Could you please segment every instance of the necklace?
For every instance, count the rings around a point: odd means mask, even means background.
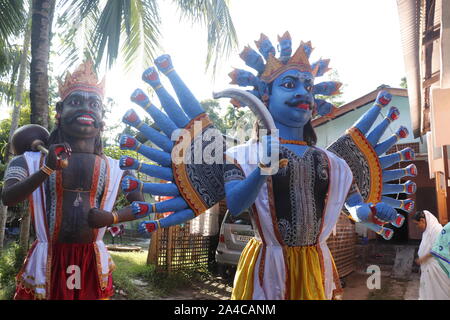
[[[279,138],[280,143],[285,144],[289,144],[302,145],[306,145],[308,144],[304,141],[296,140],[288,140],[281,138]]]
[[[74,189],[70,189],[62,187],[64,191],[72,192],[76,192],[77,194],[75,199],[73,203],[73,207],[79,207],[83,200],[80,193],[85,192],[90,192],[90,190],[83,190],[83,188],[81,187]],[[77,165],[76,172],[79,178],[78,179],[79,181],[78,185],[82,186],[81,185],[82,181],[82,176],[80,172],[81,167],[79,161],[77,161]]]

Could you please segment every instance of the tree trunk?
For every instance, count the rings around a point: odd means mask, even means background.
[[[48,64],[50,48],[50,38],[53,16],[55,5],[55,0],[33,0],[32,7],[31,47],[30,82],[31,117],[31,123],[41,125],[48,128]]]

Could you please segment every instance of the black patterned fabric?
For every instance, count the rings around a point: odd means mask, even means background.
[[[355,144],[352,139],[349,135],[344,135],[331,145],[327,149],[346,161],[352,172],[353,173],[354,181],[357,185],[363,199],[367,199],[369,195],[370,191],[370,172],[369,165],[366,158],[359,148]]]
[[[217,135],[217,131],[213,132],[212,126],[204,129],[204,134],[197,136],[192,143],[186,155],[187,160],[186,170],[191,184],[198,194],[209,208],[213,206],[225,197],[224,182],[224,165],[215,163],[211,164],[205,163],[205,159],[203,159],[201,164],[195,164],[195,160],[198,160],[200,155],[193,154],[201,149],[202,155],[206,148],[210,151],[206,152],[216,159],[222,159],[221,162],[224,162],[225,143],[223,138]],[[210,130],[213,134],[210,141],[209,138],[208,133],[205,132]],[[216,148],[217,144],[222,144],[222,149]],[[196,144],[202,148],[195,148]]]
[[[285,158],[289,160],[287,167],[280,169],[278,173],[272,177],[272,186],[278,227],[285,244],[289,246],[303,246],[314,245],[317,243],[321,227],[326,196],[328,191],[329,181],[329,169],[327,157],[325,153],[315,148],[308,148],[306,152],[301,157],[285,147],[281,145],[280,150],[280,158]]]

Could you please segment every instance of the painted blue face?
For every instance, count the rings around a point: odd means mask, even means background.
[[[310,72],[302,72],[295,70],[288,70],[275,79],[272,84],[272,90],[269,101],[269,110],[275,121],[289,127],[302,127],[311,119],[314,102],[314,98],[312,93],[313,77]]]

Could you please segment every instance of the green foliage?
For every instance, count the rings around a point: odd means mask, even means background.
[[[11,123],[11,116],[0,121],[0,160],[2,164],[6,165],[4,159],[5,159],[5,155],[7,151],[7,145],[10,133]],[[30,113],[31,111],[29,105],[21,108],[20,116],[19,121],[19,127],[30,123]],[[0,176],[3,177],[3,171],[0,167]]]
[[[104,147],[104,151],[103,149],[105,155],[118,160],[123,156],[125,156],[136,157],[136,153],[135,151],[127,150],[121,150],[119,146],[117,145],[112,145]]]
[[[12,299],[15,291],[15,277],[19,272],[24,260],[26,253],[19,245],[18,243],[12,243],[2,254],[0,257],[0,300],[7,300]]]
[[[399,84],[401,88],[407,89],[408,86],[406,77],[402,77],[401,80],[400,84]]]
[[[221,115],[221,107],[218,101],[210,99],[202,101],[201,100],[201,104],[204,109],[217,129],[219,129],[223,134],[227,134],[232,136],[234,132],[238,129],[242,129],[244,130],[251,129],[255,118],[251,111],[247,108],[237,108],[231,105],[226,106],[225,114]]]
[[[201,105],[217,129],[219,129],[223,134],[228,128],[220,115],[221,107],[218,101],[216,100],[211,99],[207,99],[200,102]]]

